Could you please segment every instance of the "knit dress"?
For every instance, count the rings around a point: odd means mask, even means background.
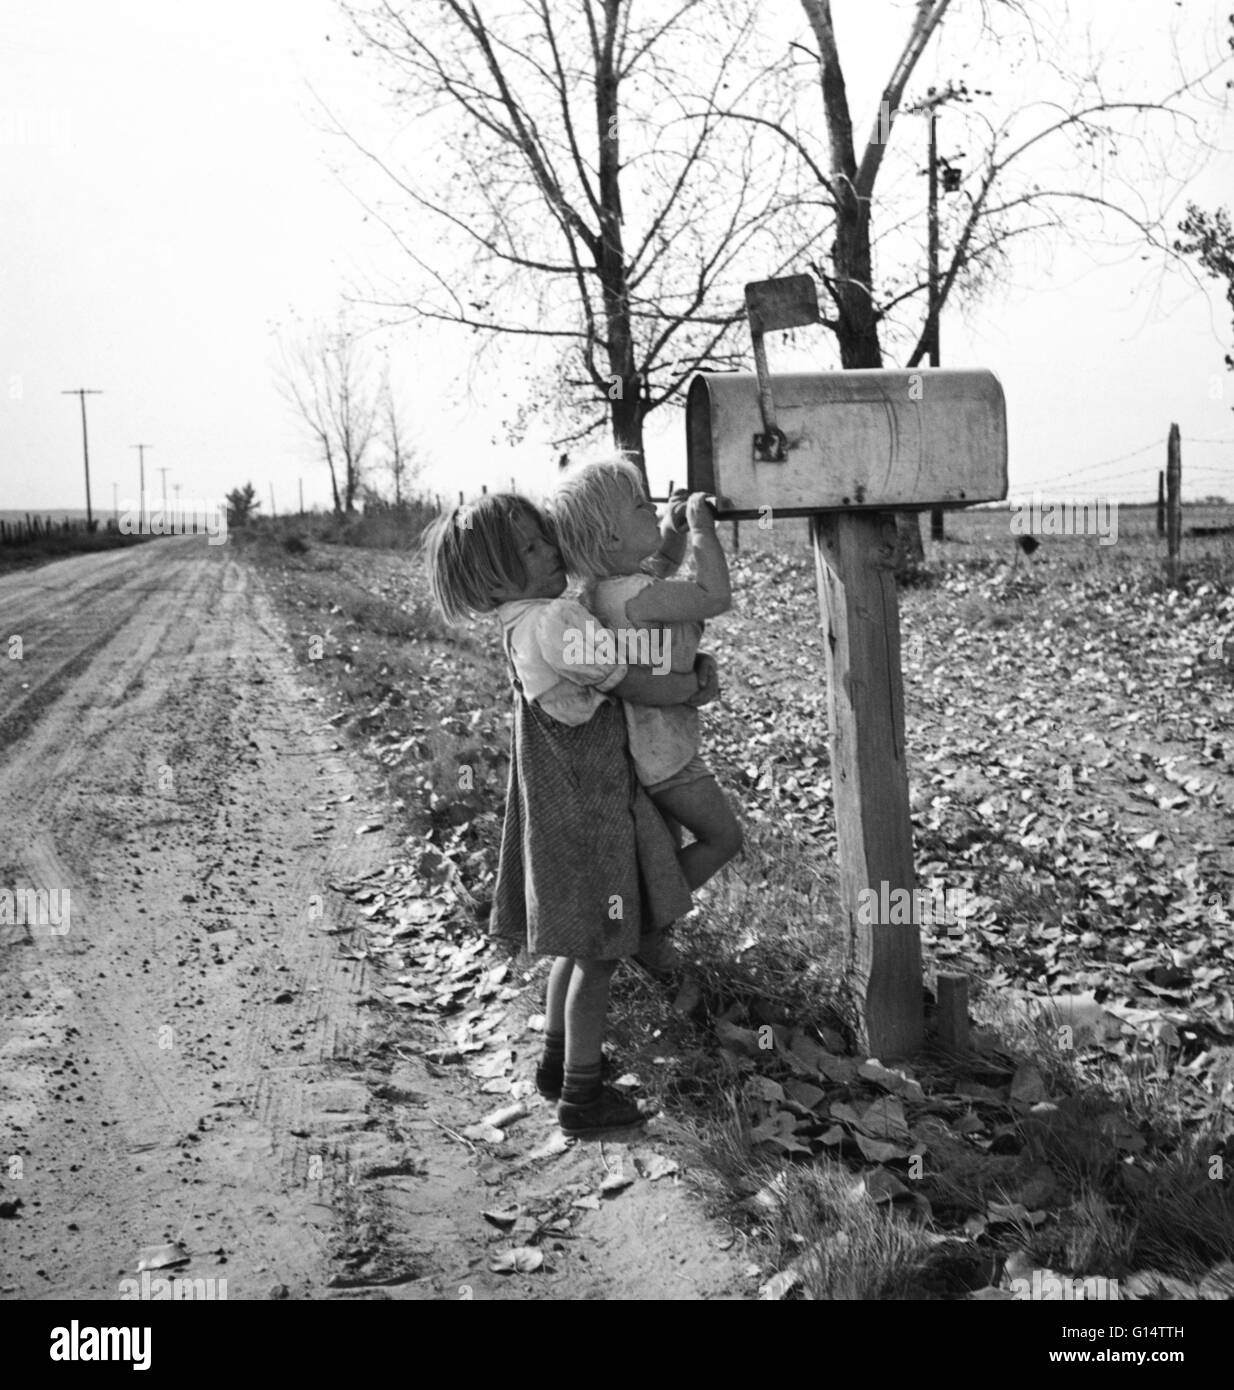
[[[638,783],[628,752],[626,724],[619,704],[605,701],[587,723],[571,726],[555,720],[526,697],[511,664],[514,693],[514,727],[508,788],[490,932],[512,947],[524,945],[531,954],[602,960],[620,959],[638,952],[640,934],[661,930],[690,910],[693,901],[677,862],[675,846],[659,812]]]

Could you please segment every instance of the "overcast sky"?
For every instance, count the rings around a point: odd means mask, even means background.
[[[215,4],[8,0],[0,46],[0,510],[83,506],[79,403],[63,389],[98,388],[88,404],[95,508],[137,492],[137,442],[147,442],[147,487],[180,484],[186,496],[214,497],[251,478],[268,509],[271,485],[279,511],[295,504],[298,478],[309,506],[329,499],[325,470],[274,387],[272,324],[331,315],[349,288],[400,265],[389,238],[348,191],[347,151],[328,129],[315,93],[376,148],[399,123],[382,107],[372,66],[352,56],[349,30],[329,0],[215,0]],[[1026,262],[970,316],[946,312],[941,335],[946,366],[987,366],[1000,374],[1008,399],[1013,494],[1060,480],[1099,485],[1115,496],[1149,496],[1172,419],[1182,426],[1186,495],[1234,490],[1234,377],[1221,368],[1233,332],[1218,286],[1201,290],[1133,254],[1101,268],[1078,249],[1062,249]],[[469,341],[430,327],[391,340],[392,357],[420,446],[430,459],[428,486],[445,492],[518,482],[534,490],[552,479],[551,453],[542,437],[515,451],[498,442],[500,417],[465,396]],[[866,131],[889,60],[887,33],[902,31],[911,4],[835,0],[857,127]],[[1178,11],[1172,0],[1092,0],[1070,5],[1071,16],[1118,17],[1127,45],[1121,62],[1160,59],[1159,26]],[[1225,126],[1221,151],[1184,194],[1211,208],[1234,194],[1234,126]],[[653,484],[684,472],[681,416],[666,416],[648,442]],[[1188,0],[1187,19],[1197,34],[1211,15],[1209,53],[1220,52],[1228,4]],[[798,6],[783,0],[786,24],[801,29]]]

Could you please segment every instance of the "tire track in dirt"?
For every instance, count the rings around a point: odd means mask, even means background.
[[[46,569],[40,585],[0,583],[7,631],[23,633],[26,655],[0,688],[0,714],[24,708],[27,733],[6,748],[0,784],[7,813],[0,848],[3,888],[71,889],[70,930],[58,936],[45,924],[4,930],[4,1156],[6,1197],[24,1200],[18,1220],[5,1223],[1,1287],[8,1294],[113,1297],[139,1246],[182,1236],[196,1258],[187,1273],[228,1277],[230,1297],[260,1295],[272,1281],[304,1294],[323,1284],[334,1194],[322,1183],[306,1188],[296,1118],[314,1113],[315,1089],[363,1032],[355,1007],[363,968],[335,960],[330,937],[309,929],[308,888],[323,897],[322,926],[339,917],[324,881],[328,871],[361,872],[385,847],[353,840],[353,812],[340,816],[325,857],[308,807],[327,787],[355,789],[354,777],[310,726],[321,719],[294,682],[262,599],[232,558],[188,541],[151,547],[127,566],[81,560]]]

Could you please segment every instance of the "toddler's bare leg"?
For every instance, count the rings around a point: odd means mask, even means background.
[[[687,784],[651,794],[662,814],[683,826],[695,836],[695,842],[679,851],[678,859],[691,892],[704,883],[740,852],[743,842],[742,831],[714,777],[706,777]]]

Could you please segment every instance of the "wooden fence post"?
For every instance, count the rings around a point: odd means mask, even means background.
[[[1172,422],[1169,433],[1167,471],[1167,535],[1169,580],[1172,585],[1177,583],[1181,532],[1181,456],[1179,426]]]
[[[946,1050],[952,1053],[963,1053],[969,1048],[968,1001],[968,977],[962,973],[939,971],[936,978],[938,1013],[936,1035],[938,1043]]]
[[[1165,486],[1165,470],[1158,470],[1158,485],[1156,515],[1156,527],[1158,537],[1164,537],[1166,533],[1166,509]]]
[[[893,513],[815,513],[810,520],[827,661],[832,780],[839,853],[841,900],[851,943],[850,980],[857,1001],[861,1042],[866,1054],[883,1060],[908,1058],[922,1046],[924,1028],[922,959],[919,926],[911,909],[915,880],[905,747],[904,703],[897,590],[894,572],[897,538]]]

